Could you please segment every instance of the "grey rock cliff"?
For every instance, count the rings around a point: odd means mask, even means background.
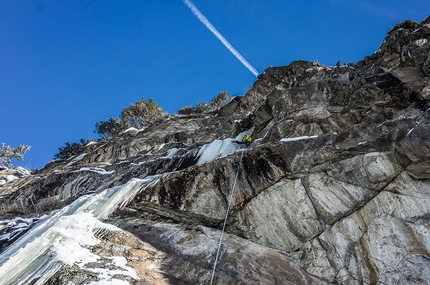
[[[123,255],[141,278],[138,284],[209,284],[219,236],[238,164],[243,154],[214,284],[429,284],[430,277],[430,16],[414,30],[402,28],[391,31],[376,53],[355,64],[329,67],[314,62],[296,61],[285,67],[269,67],[244,97],[237,97],[216,112],[199,115],[170,116],[137,133],[124,134],[110,141],[88,145],[84,154],[65,161],[54,161],[32,175],[0,184],[0,216],[4,218],[20,215],[33,216],[59,208],[86,194],[125,184],[133,178],[160,175],[159,181],[141,190],[106,220],[126,231],[121,233],[107,231],[99,235],[103,243],[90,249],[104,257]],[[244,119],[250,111],[255,115],[254,142],[250,148],[232,153],[203,164],[198,163],[201,147],[216,140],[232,137],[235,120]],[[76,268],[65,266],[50,279],[49,284],[66,284],[70,281],[78,282]],[[97,278],[81,270],[91,281]]]

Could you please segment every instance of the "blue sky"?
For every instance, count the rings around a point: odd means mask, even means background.
[[[193,14],[182,0],[138,1],[88,0],[42,1],[0,0],[0,113],[1,117],[0,142],[15,147],[19,144],[31,145],[32,149],[25,155],[25,161],[13,163],[33,169],[42,168],[67,141],[71,142],[98,137],[93,132],[95,122],[118,116],[122,109],[143,98],[152,98],[166,111],[173,114],[181,107],[209,101],[221,91],[227,91],[232,95],[244,95],[256,78]],[[193,0],[194,4],[211,23],[260,74],[269,66],[284,66],[295,60],[317,60],[324,65],[335,65],[338,60],[342,62],[356,62],[377,50],[386,34],[397,22],[411,19],[421,22],[430,12],[430,1],[370,0],[347,1],[339,0],[290,1],[281,0]]]

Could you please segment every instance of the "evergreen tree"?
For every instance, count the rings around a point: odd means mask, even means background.
[[[58,153],[54,155],[54,158],[62,160],[65,160],[73,156],[81,154],[84,151],[85,147],[90,141],[85,139],[81,138],[79,142],[79,143],[74,142],[71,144],[67,141],[64,147],[60,147]]]
[[[112,137],[116,135],[130,127],[132,126],[129,122],[122,120],[118,118],[110,118],[106,121],[103,121],[95,123],[95,128],[94,132],[104,138],[107,138]]]
[[[253,127],[254,125],[254,123],[255,115],[251,113],[252,114],[249,114],[243,119],[235,123],[235,130],[233,134],[235,136],[236,136],[242,132],[247,130]]]
[[[184,115],[188,115],[193,113],[195,112],[195,108],[193,106],[189,105],[189,106],[182,107],[178,109],[178,114]]]

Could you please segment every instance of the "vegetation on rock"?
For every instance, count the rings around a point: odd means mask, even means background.
[[[178,109],[178,114],[187,115],[193,114],[213,112],[218,110],[220,108],[226,104],[227,104],[231,97],[231,96],[228,92],[224,91],[222,91],[216,96],[212,98],[210,103],[203,102],[199,103],[194,107],[191,105],[186,106]]]
[[[81,138],[79,142],[80,143],[74,142],[72,143],[66,142],[65,146],[59,148],[59,152],[53,156],[55,159],[64,160],[76,155],[82,154],[84,150],[86,145],[90,142],[90,140],[86,140],[82,138]]]
[[[96,123],[94,132],[99,135],[104,139],[112,137],[119,134],[129,128],[132,127],[139,129],[149,125],[155,121],[165,116],[166,114],[160,106],[151,98],[147,102],[144,97],[142,100],[137,102],[126,108],[122,109],[120,118],[110,118],[106,121],[101,121]]]
[[[120,118],[110,118],[105,121],[96,122],[94,132],[104,139],[109,139],[132,127],[139,129],[150,124],[166,115],[166,114],[158,104],[151,98],[147,102],[144,97],[143,99],[122,110]],[[75,155],[81,154],[86,146],[90,141],[81,138],[79,142],[75,142],[71,143],[67,142],[64,147],[60,147],[58,153],[54,155],[55,159],[65,160]]]
[[[185,106],[178,109],[178,114],[184,115],[188,115],[194,113],[195,113],[195,108],[193,106],[189,105],[187,106]]]
[[[101,121],[96,123],[94,132],[104,138],[109,138],[114,136],[120,133],[130,127],[131,127],[131,124],[127,121],[122,120],[118,118],[110,118],[106,121]]]
[[[160,106],[151,98],[147,101],[142,96],[142,100],[137,102],[126,108],[121,111],[121,116],[122,120],[129,122],[131,125],[137,129],[144,127],[161,118],[165,116],[166,114]]]
[[[403,22],[400,22],[393,28],[389,32],[394,31],[401,28],[406,29],[411,29],[413,30],[417,28],[419,24],[418,22],[411,20],[407,20]]]
[[[242,132],[248,130],[254,126],[254,123],[255,115],[251,113],[252,114],[248,114],[244,119],[235,122],[235,131],[233,135],[234,136],[236,136]]]

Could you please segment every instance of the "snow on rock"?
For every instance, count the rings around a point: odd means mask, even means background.
[[[0,181],[0,185],[2,185],[13,181],[18,179],[20,178],[14,175],[2,175]]]
[[[30,176],[31,174],[29,170],[19,166],[14,168],[20,175],[22,177]]]
[[[115,256],[110,258],[112,266],[120,269],[100,268],[88,268],[87,270],[91,271],[98,274],[99,280],[89,283],[89,285],[129,285],[128,281],[112,278],[116,275],[127,275],[137,280],[140,279],[139,278],[134,270],[126,265],[128,261],[123,257]]]
[[[14,168],[8,168],[1,170],[0,171],[0,186],[11,182],[16,180],[20,178],[26,177],[31,175],[29,170],[26,169],[22,167],[16,167]]]
[[[91,285],[129,285],[129,283],[125,281],[116,279],[111,279],[113,280],[108,280],[94,281],[88,284]]]
[[[6,181],[7,182],[11,182],[17,179],[20,179],[16,176],[12,175],[6,175],[3,177]]]
[[[284,138],[279,141],[283,142],[287,142],[303,140],[316,138],[319,136],[315,135],[313,136],[304,136],[289,138]]]
[[[61,238],[56,239],[53,246],[53,251],[57,258],[66,264],[71,265],[75,264],[80,267],[98,274],[99,281],[90,284],[128,284],[128,282],[112,278],[116,275],[126,275],[135,279],[139,279],[135,271],[126,265],[127,261],[124,257],[117,257],[107,258],[109,264],[114,266],[104,266],[101,268],[86,267],[87,264],[99,261],[100,257],[89,250],[88,247],[98,244],[100,240],[94,236],[95,230],[104,229],[111,231],[122,231],[113,225],[103,223],[97,219],[90,213],[81,212],[73,215],[61,217],[56,224],[55,231]],[[108,283],[113,281],[117,283]]]
[[[52,231],[61,238],[55,239],[53,249],[58,259],[69,265],[77,264],[81,267],[87,263],[97,261],[98,256],[92,253],[85,247],[95,245],[99,243],[99,239],[94,236],[94,231],[97,229],[107,229],[113,231],[120,231],[119,229],[111,225],[102,223],[89,213],[80,212],[69,216],[62,216],[52,228]]]
[[[115,173],[115,170],[109,171],[104,170],[106,169],[95,167],[84,167],[78,170],[72,172],[89,171],[104,175],[107,175]]]
[[[129,128],[121,132],[120,134],[136,134],[138,131],[136,128],[132,127]]]
[[[89,142],[84,146],[86,147],[97,144],[97,142],[95,141],[91,141]]]

